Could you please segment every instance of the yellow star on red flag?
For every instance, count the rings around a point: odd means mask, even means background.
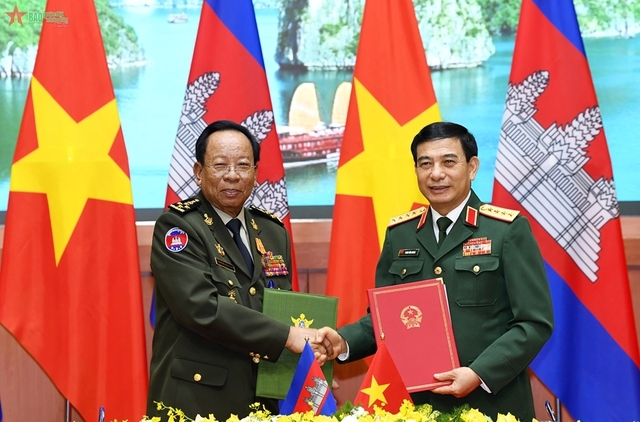
[[[377,400],[385,404],[388,402],[383,392],[389,387],[390,383],[384,384],[378,384],[377,380],[376,380],[375,376],[371,376],[371,383],[370,387],[362,389],[361,391],[369,396],[369,400],[368,407],[371,407]]]
[[[412,156],[409,149],[410,141],[423,127],[425,122],[437,121],[440,117],[437,103],[426,109],[404,125],[399,124],[395,118],[376,99],[358,79],[354,79],[355,93],[357,97],[359,118],[361,122],[364,150],[358,155],[338,168],[336,194],[372,197],[380,249],[384,240],[384,234],[391,217],[410,210],[414,203],[426,203],[425,199],[418,189]],[[400,188],[404,194],[394,196],[394,200],[390,200],[390,195]],[[408,147],[402,149],[398,148],[397,140],[403,140]]]
[[[105,200],[126,204],[133,204],[129,177],[108,154],[120,128],[120,124],[115,98],[79,122],[75,122],[34,76],[31,85],[38,142],[38,148],[13,164],[10,190],[16,192],[42,193],[47,195],[54,243],[56,263],[59,263],[87,201],[91,199]]]

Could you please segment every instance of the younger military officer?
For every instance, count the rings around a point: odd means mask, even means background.
[[[230,121],[217,121],[206,127],[195,144],[196,161],[192,169],[200,191],[195,197],[174,204],[157,219],[154,231],[151,258],[151,268],[155,277],[156,325],[153,340],[147,415],[163,415],[156,408],[155,401],[180,409],[190,417],[212,414],[219,420],[226,420],[232,413],[244,418],[250,411],[250,405],[258,401],[267,406],[275,415],[279,411],[273,402],[255,397],[257,364],[262,360],[275,362],[285,347],[299,354],[303,349],[306,339],[315,337],[315,330],[286,325],[261,313],[265,286],[286,290],[291,290],[291,251],[289,235],[279,219],[267,212],[244,206],[255,184],[260,151],[259,143],[245,127]]]
[[[527,367],[551,335],[553,323],[552,307],[549,288],[540,252],[527,219],[515,211],[498,208],[481,202],[470,186],[480,168],[475,138],[461,125],[439,121],[425,127],[414,138],[411,147],[419,189],[431,206],[395,219],[389,226],[376,271],[376,286],[380,287],[442,277],[446,286],[454,333],[461,367],[434,376],[439,380],[451,380],[452,384],[431,391],[411,394],[415,403],[430,403],[438,410],[447,412],[466,403],[496,420],[498,413],[511,413],[522,421],[530,421],[535,416]],[[326,347],[333,347],[328,356],[353,361],[375,353],[376,347],[371,318],[369,313],[359,321],[341,328],[338,333],[326,327],[319,330]],[[420,252],[410,257],[399,253],[403,248]],[[416,357],[415,365],[420,365],[422,354]]]

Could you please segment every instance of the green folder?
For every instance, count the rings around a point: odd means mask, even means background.
[[[291,326],[304,324],[308,328],[336,327],[338,298],[334,297],[281,290],[265,289],[263,304],[263,313]],[[284,399],[290,387],[293,376],[299,360],[299,355],[285,349],[276,362],[261,361],[258,366],[256,396],[278,399]],[[327,362],[321,367],[328,384],[332,385],[333,369],[333,360]]]

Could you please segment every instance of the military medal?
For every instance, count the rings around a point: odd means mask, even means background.
[[[257,238],[255,238],[257,250],[259,251],[261,255],[264,255],[266,252],[266,250],[260,238],[255,237]]]
[[[491,253],[491,240],[486,237],[480,238],[474,238],[469,240],[463,244],[463,256],[486,255]]]
[[[266,251],[262,255],[261,261],[263,266],[263,274],[267,277],[288,275],[289,273],[283,258],[282,255],[275,255],[270,251]]]

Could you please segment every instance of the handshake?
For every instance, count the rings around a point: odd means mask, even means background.
[[[318,329],[313,329],[295,326],[290,328],[288,337],[285,346],[289,350],[298,354],[302,353],[305,343],[309,343],[319,364],[322,365],[328,360],[334,359],[343,353],[347,353],[347,344],[343,337],[335,330],[329,327],[325,327]]]

